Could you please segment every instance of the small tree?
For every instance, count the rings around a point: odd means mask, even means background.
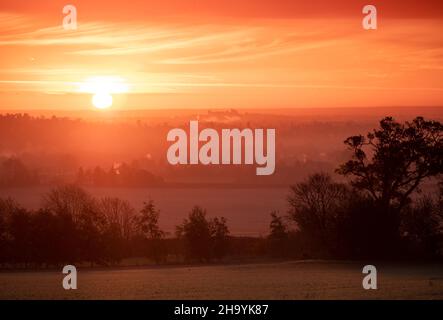
[[[287,225],[283,222],[283,217],[278,215],[278,212],[274,211],[272,213],[271,211],[270,233],[269,238],[272,239],[286,239],[288,235]]]
[[[342,207],[349,197],[350,193],[345,185],[333,181],[330,175],[323,173],[312,174],[306,181],[291,186],[291,194],[288,196],[289,210],[289,216],[295,223],[297,228],[304,236],[308,238],[311,245],[322,251],[330,252],[336,246],[338,233],[337,228],[338,216],[342,211]]]
[[[99,200],[99,207],[102,213],[106,220],[106,224],[109,226],[115,226],[118,231],[120,235],[125,241],[129,241],[134,234],[135,230],[134,220],[135,216],[135,210],[128,201],[122,200],[118,198],[106,197]]]
[[[201,261],[209,261],[211,257],[211,235],[210,224],[206,217],[206,212],[207,211],[196,205],[189,214],[188,219],[184,220],[183,224],[177,227],[176,233],[178,237],[184,240],[185,246],[186,258],[195,259]]]
[[[140,231],[149,239],[159,239],[164,236],[164,232],[160,229],[159,225],[159,221],[160,211],[156,209],[153,200],[149,200],[148,202],[144,202],[143,208],[140,210],[140,214],[136,218],[137,225]]]
[[[145,202],[143,207],[140,211],[139,215],[135,217],[136,225],[141,233],[148,241],[148,256],[154,259],[156,263],[158,263],[164,260],[166,254],[165,249],[161,241],[165,234],[159,227],[159,221],[160,211],[157,210],[152,200],[147,201],[149,202]]]
[[[218,218],[216,217],[211,220],[206,219],[206,211],[198,206],[195,206],[181,225],[177,226],[176,231],[177,237],[184,240],[185,248],[185,254],[187,258],[202,261],[208,261],[212,258],[221,259],[226,255],[229,247],[229,230],[227,225],[227,221],[224,217]]]
[[[269,245],[268,248],[270,252],[271,256],[278,257],[282,257],[288,254],[287,249],[288,251],[288,243],[289,235],[288,228],[283,219],[283,217],[278,215],[278,212],[274,211],[272,213],[271,211],[270,233],[268,237],[268,241]]]
[[[125,201],[118,198],[104,197],[98,203],[99,209],[102,215],[105,219],[104,242],[106,253],[106,257],[111,261],[115,263],[119,261],[126,256],[131,253],[131,248],[130,243],[134,235],[135,231],[134,219],[135,211],[128,201]]]
[[[226,255],[229,248],[229,231],[226,218],[224,217],[218,218],[216,217],[210,221],[210,227],[211,235],[213,246],[213,254],[216,259],[222,259]]]

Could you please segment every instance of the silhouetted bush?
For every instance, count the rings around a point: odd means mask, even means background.
[[[183,224],[177,226],[176,233],[179,239],[183,239],[185,256],[187,260],[208,261],[214,258],[221,259],[227,252],[229,242],[228,241],[228,236],[229,232],[225,218],[215,218],[209,221],[206,217],[206,211],[196,205],[189,214],[188,218],[184,220]]]
[[[419,199],[412,205],[405,209],[402,215],[402,222],[401,229],[403,237],[407,242],[412,254],[424,258],[435,258],[443,254],[443,211],[438,199],[434,199],[428,196]]]
[[[216,217],[210,221],[210,231],[212,242],[212,255],[215,259],[219,260],[226,256],[228,252],[229,248],[229,244],[228,237],[230,232],[229,231],[226,218],[224,217],[218,218]]]
[[[136,227],[140,235],[142,235],[145,242],[146,250],[146,256],[152,259],[157,263],[164,262],[168,253],[164,244],[163,240],[165,233],[160,229],[159,224],[159,219],[160,211],[157,210],[152,200],[144,203],[143,207],[135,218]]]
[[[270,233],[267,239],[268,244],[267,248],[270,256],[279,258],[288,257],[290,256],[291,249],[290,236],[290,232],[287,225],[283,219],[285,218],[277,214],[279,213],[275,212],[271,212]]]
[[[354,192],[343,205],[341,209],[341,214],[338,216],[337,227],[338,240],[336,253],[338,257],[342,257],[355,259],[376,258],[397,258],[402,255],[400,242],[398,214],[392,209],[388,211],[371,198],[361,194]]]

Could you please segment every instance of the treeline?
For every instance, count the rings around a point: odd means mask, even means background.
[[[185,262],[220,260],[227,254],[229,243],[229,232],[225,217],[208,219],[205,210],[197,206],[190,211],[188,217],[178,226],[175,238],[168,237],[159,227],[159,212],[152,201],[147,201],[138,213],[127,201],[116,198],[95,198],[76,185],[66,185],[54,189],[45,195],[42,208],[34,211],[25,209],[11,199],[0,199],[0,264],[7,266],[37,267],[54,266],[70,263],[85,263],[101,265],[110,265],[119,263],[124,258],[144,256],[158,263],[166,262],[170,259],[174,262],[187,261]]]
[[[75,177],[62,177],[54,173],[52,178],[36,170],[29,169],[19,158],[13,157],[8,157],[3,159],[0,158],[0,188],[19,187],[30,187],[43,184],[51,184],[55,181],[60,180],[69,180],[64,183],[75,183],[79,185],[102,187],[150,187],[163,185],[164,181],[163,178],[154,174],[138,165],[136,160],[130,164],[122,163],[111,167],[110,169],[106,170],[97,165],[94,169],[84,169],[80,167]]]
[[[311,176],[305,181],[292,186],[288,198],[289,211],[287,215],[279,215],[275,211],[271,215],[271,220],[269,240],[270,252],[275,257],[338,259],[438,259],[443,257],[443,184],[434,195],[427,195],[417,198],[401,208],[390,207],[386,209],[381,203],[362,192],[352,188],[348,185],[334,181],[329,174],[319,173]]]

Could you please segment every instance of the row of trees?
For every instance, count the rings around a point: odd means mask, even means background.
[[[11,199],[0,199],[0,264],[20,266],[38,266],[60,265],[68,263],[85,263],[105,265],[117,263],[127,257],[146,256],[157,262],[164,262],[168,255],[175,255],[177,259],[189,261],[208,261],[212,259],[221,259],[226,254],[229,230],[224,218],[207,219],[205,210],[197,206],[192,209],[189,215],[177,229],[178,239],[166,239],[166,234],[159,227],[159,213],[152,200],[145,203],[139,213],[126,201],[116,198],[95,198],[76,185],[68,185],[53,189],[44,198],[43,207],[35,211],[25,209]]]
[[[135,187],[158,186],[164,183],[163,178],[154,174],[147,170],[142,168],[135,163],[130,164],[123,163],[112,167],[108,171],[98,166],[93,169],[84,169],[80,167],[75,178],[75,183],[81,185],[86,185],[102,187]],[[45,175],[38,171],[29,169],[19,158],[13,157],[0,158],[0,188],[15,187],[27,187],[37,185],[41,183],[45,183],[45,178],[42,179]],[[64,180],[73,180],[71,177]]]
[[[337,173],[349,178],[349,183],[333,181],[330,175],[322,173],[313,175],[306,181],[292,186],[288,197],[289,213],[285,218],[272,213],[271,238],[278,249],[291,245],[291,241],[295,239],[299,250],[309,256],[359,258],[373,257],[386,258],[417,256],[431,258],[443,255],[443,182],[441,178],[443,173],[443,125],[436,121],[427,121],[419,117],[410,122],[399,123],[390,118],[383,119],[380,123],[380,127],[364,136],[360,135],[350,137],[344,141],[351,153],[351,159],[337,169]],[[421,195],[421,185],[426,180],[437,183],[440,179],[440,191],[433,192],[428,190],[425,195]]]
[[[275,212],[271,214],[270,252],[279,257],[341,258],[354,259],[377,258],[423,258],[432,259],[443,256],[443,187],[434,196],[428,195],[417,198],[400,210],[391,208],[387,212],[379,203],[369,196],[351,188],[345,184],[333,181],[330,175],[323,173],[311,175],[306,181],[292,187],[288,200],[290,209],[287,216],[280,216]]]

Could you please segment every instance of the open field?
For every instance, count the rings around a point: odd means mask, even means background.
[[[378,290],[363,290],[361,283],[364,276],[361,272],[364,263],[301,261],[292,262],[233,265],[194,266],[160,267],[120,269],[79,270],[78,279],[78,289],[67,291],[62,288],[62,273],[53,271],[43,272],[0,272],[0,299],[443,299],[443,265],[432,264],[422,265],[399,265],[375,264],[378,271]]]

